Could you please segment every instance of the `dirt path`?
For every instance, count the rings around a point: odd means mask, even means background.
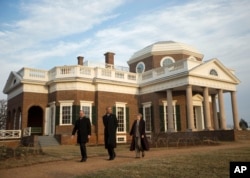
[[[97,156],[93,155],[88,158],[87,162],[82,162],[84,163],[79,162],[79,158],[75,158],[70,160],[52,162],[33,165],[25,167],[21,167],[2,170],[0,170],[0,177],[5,178],[18,178],[22,177],[29,178],[58,178],[56,177],[65,178],[70,178],[92,172],[98,170],[114,167],[124,164],[127,164],[132,162],[136,162],[140,161],[140,159],[134,159],[135,153],[124,150],[120,152],[117,152],[117,156],[115,160],[111,161],[107,161],[107,156]],[[204,146],[181,148],[154,148],[147,152],[145,157],[141,159],[147,160],[152,159],[163,156],[172,155],[179,154],[177,155],[182,155],[197,152],[195,153],[201,152],[200,153],[213,151],[216,150],[227,149],[241,147],[250,146],[250,142],[235,142],[231,143],[228,143],[217,146]]]

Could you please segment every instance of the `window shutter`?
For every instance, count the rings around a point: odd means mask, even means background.
[[[72,124],[75,124],[75,122],[79,116],[80,106],[78,105],[73,105],[72,108]]]
[[[160,131],[164,132],[165,127],[164,126],[165,122],[164,124],[164,106],[160,105],[162,106],[159,106],[160,120]]]
[[[114,105],[112,108],[112,113],[116,115],[116,107]]]
[[[59,125],[60,121],[59,122],[60,118],[60,106],[56,106],[56,125]]]
[[[126,130],[128,134],[130,129],[129,126],[129,107],[126,107]]]
[[[143,110],[143,108],[141,106],[139,109],[139,114],[140,112],[143,116],[144,115]]]
[[[177,131],[181,131],[181,118],[180,115],[181,117],[180,112],[180,105],[176,105],[176,121],[177,127]]]
[[[153,113],[154,109],[153,111],[153,106],[151,106],[151,131],[154,132],[155,131],[154,120],[154,111]]]
[[[92,106],[92,124],[96,126],[97,124],[97,117],[96,106]]]

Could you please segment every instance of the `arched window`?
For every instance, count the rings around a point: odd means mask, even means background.
[[[165,67],[169,65],[174,63],[175,61],[172,57],[168,56],[163,58],[162,59],[160,63],[161,67]]]
[[[197,61],[197,59],[193,56],[189,56],[188,59],[193,61]]]
[[[136,66],[136,73],[143,73],[145,70],[145,64],[143,62],[139,62]]]
[[[210,75],[217,76],[218,76],[218,74],[216,70],[215,69],[211,69],[210,71]]]

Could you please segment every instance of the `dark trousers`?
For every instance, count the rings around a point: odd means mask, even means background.
[[[109,145],[107,149],[108,149],[108,152],[110,159],[115,159],[113,158],[117,155],[115,155],[114,147]]]
[[[79,146],[80,144],[80,148],[82,159],[87,159],[87,154],[86,145],[85,144],[87,143],[80,143]]]

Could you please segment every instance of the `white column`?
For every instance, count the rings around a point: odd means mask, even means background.
[[[211,123],[210,109],[209,102],[209,96],[208,87],[205,87],[203,91],[204,105],[204,110],[205,126],[205,130],[212,130]]]
[[[172,91],[173,90],[169,89],[167,91],[167,100],[168,116],[168,132],[172,132],[176,130],[174,130],[173,117],[173,112],[172,97]]]
[[[214,93],[212,96],[212,100],[213,114],[214,124],[214,128],[215,130],[219,130],[219,126],[217,114],[217,107],[216,100],[216,96]]]
[[[186,106],[187,110],[187,116],[188,126],[188,130],[192,130],[191,131],[195,129],[194,124],[193,106],[192,97],[192,86],[190,85],[188,85],[186,89],[186,97],[187,103],[186,101],[187,108]]]
[[[237,105],[236,92],[234,91],[231,92],[231,97],[232,111],[234,124],[234,128],[235,130],[239,130],[239,122],[238,109]]]
[[[219,91],[218,89],[219,102],[220,118],[220,125],[222,130],[226,130],[226,121],[225,114],[224,101],[223,92],[221,88]]]

